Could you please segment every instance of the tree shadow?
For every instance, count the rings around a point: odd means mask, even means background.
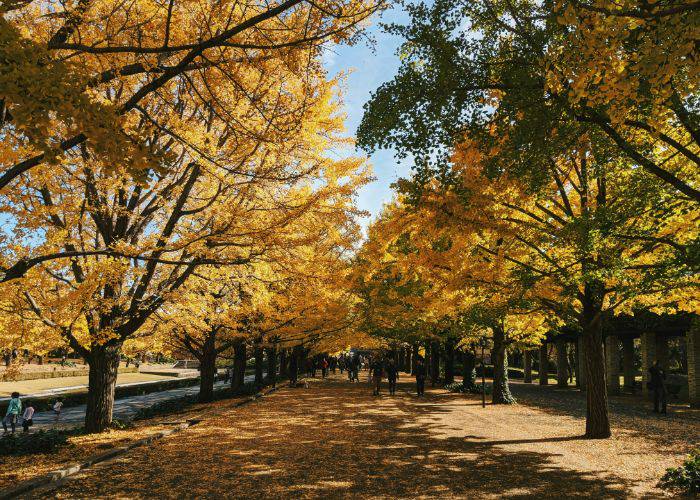
[[[629,434],[652,441],[661,448],[673,452],[688,451],[692,443],[700,443],[700,409],[691,409],[684,406],[670,406],[668,415],[653,414],[651,404],[642,398],[630,395],[622,395],[609,397],[610,420],[613,431],[621,430]],[[550,386],[540,386],[536,384],[517,383],[511,383],[511,391],[519,403],[535,408],[547,414],[569,416],[585,420],[586,412],[586,393],[573,388],[561,389]]]
[[[445,430],[455,429],[438,418],[453,411],[452,405],[465,402],[461,394],[420,399],[402,392],[393,397],[372,398],[368,384],[351,384],[331,380],[305,389],[287,389],[239,410],[231,410],[223,404],[215,415],[205,415],[202,423],[184,433],[130,453],[118,460],[87,471],[57,492],[58,497],[121,497],[198,498],[216,496],[227,498],[260,497],[270,498],[367,497],[495,497],[522,498],[535,496],[544,498],[627,497],[634,484],[619,476],[594,474],[556,465],[551,459],[558,455],[542,451],[502,449],[506,445],[573,441],[582,439],[579,435],[510,440],[488,440],[472,435],[448,435]]]

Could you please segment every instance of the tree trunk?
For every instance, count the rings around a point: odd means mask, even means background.
[[[267,379],[274,388],[276,385],[277,374],[277,370],[276,361],[277,351],[275,347],[271,347],[266,349],[268,365],[267,372]]]
[[[231,382],[232,389],[237,390],[241,389],[244,384],[247,357],[246,354],[246,343],[242,341],[234,346],[234,357],[233,372]]]
[[[543,341],[539,349],[539,365],[538,369],[539,377],[539,385],[548,385],[549,381],[548,372],[549,369],[547,344]]]
[[[120,346],[94,346],[86,360],[89,365],[89,381],[85,425],[86,432],[91,433],[102,432],[111,425],[114,402],[114,395],[120,357]]]
[[[557,371],[557,383],[558,387],[564,388],[568,386],[568,362],[566,342],[564,338],[560,338],[556,340]]]
[[[214,386],[216,375],[216,362],[215,335],[210,335],[203,344],[203,350],[200,360],[200,389],[198,399],[199,403],[207,403],[213,401],[214,397]]]
[[[462,353],[462,368],[463,386],[467,388],[475,386],[476,382],[476,356],[471,350],[465,349]]]
[[[607,438],[611,435],[608,410],[608,401],[605,377],[605,360],[602,341],[602,324],[601,317],[602,301],[595,298],[597,294],[593,288],[599,288],[592,284],[585,284],[583,307],[583,351],[586,387],[587,404],[586,437],[591,438]]]
[[[532,365],[531,350],[525,350],[524,355],[524,383],[532,383]]]
[[[492,352],[493,372],[493,383],[492,400],[493,404],[510,404],[515,402],[515,401],[509,390],[508,377],[508,363],[505,336],[504,332],[500,327],[493,329],[493,348]]]
[[[298,370],[300,354],[300,350],[298,346],[295,346],[292,350],[290,357],[290,359],[288,371],[288,375],[291,385],[295,385],[297,381],[298,377]]]
[[[440,373],[440,342],[433,342],[431,348],[431,386],[434,387],[437,385],[439,379]]]
[[[263,383],[263,350],[257,343],[254,348],[255,375],[255,379],[254,379],[256,387],[261,387]]]
[[[280,356],[279,365],[280,363],[279,375],[282,379],[288,376],[287,372],[288,370],[288,362],[287,349],[280,349]]]
[[[454,382],[454,339],[448,339],[445,344],[444,361],[445,372],[444,381],[444,385],[450,384]]]
[[[397,351],[398,356],[398,360],[396,365],[398,370],[403,370],[403,368],[405,360],[404,355],[405,357],[405,352],[403,347],[399,347]]]

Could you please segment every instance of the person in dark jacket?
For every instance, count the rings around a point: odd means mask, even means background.
[[[664,369],[660,367],[658,359],[649,369],[650,377],[649,388],[653,391],[654,407],[654,412],[658,413],[661,407],[661,413],[666,414],[667,412],[667,396],[665,384],[666,374]]]
[[[415,369],[416,385],[417,391],[417,395],[420,396],[424,395],[425,381],[427,373],[425,363],[422,358],[418,358],[416,362]]]
[[[381,360],[379,358],[375,358],[370,365],[370,372],[372,379],[372,384],[374,388],[373,395],[378,396],[380,395],[381,386],[381,382],[383,374],[383,368]]]
[[[389,391],[390,395],[394,395],[396,390],[396,386],[398,377],[398,370],[396,366],[394,358],[389,358],[387,364],[386,373],[389,385]]]

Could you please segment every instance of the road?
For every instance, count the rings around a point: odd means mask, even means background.
[[[150,407],[157,403],[187,395],[198,394],[199,386],[195,385],[185,388],[181,388],[122,398],[116,400],[114,406],[113,417],[120,420],[126,420],[131,418],[142,408]],[[85,416],[86,404],[63,409],[58,426],[65,428],[82,425]],[[52,411],[35,412],[33,430],[55,427],[55,417]],[[254,381],[254,375],[245,376],[245,383]],[[225,387],[226,383],[220,381],[215,384],[215,388]]]

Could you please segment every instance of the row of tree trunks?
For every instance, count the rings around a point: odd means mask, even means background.
[[[412,346],[412,350],[411,363],[410,371],[411,375],[414,375],[415,373],[416,364],[418,360],[419,354],[419,345],[414,343]]]

